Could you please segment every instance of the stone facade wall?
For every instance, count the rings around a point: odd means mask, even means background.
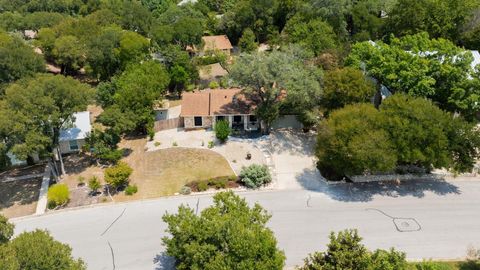
[[[185,129],[193,129],[204,128],[208,128],[212,127],[213,119],[213,117],[209,116],[203,116],[202,119],[202,126],[195,126],[194,117],[192,116],[188,116],[190,117],[184,117],[184,125]]]
[[[387,175],[356,175],[347,177],[353,182],[360,183],[371,182],[392,181],[396,181],[423,180],[440,180],[444,179],[445,175],[431,174],[389,174]]]

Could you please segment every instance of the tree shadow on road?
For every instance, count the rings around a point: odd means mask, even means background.
[[[154,269],[157,270],[175,270],[175,260],[173,257],[169,256],[164,252],[161,253],[156,255],[154,259],[153,260],[155,267]]]
[[[459,188],[453,184],[442,180],[425,180],[403,181],[399,183],[391,182],[354,183],[327,183],[325,179],[320,174],[317,169],[308,169],[296,176],[296,180],[307,190],[314,192],[322,193],[334,200],[348,202],[367,202],[373,200],[373,196],[397,197],[412,196],[418,198],[422,198],[429,192],[442,196],[450,194],[461,194]]]

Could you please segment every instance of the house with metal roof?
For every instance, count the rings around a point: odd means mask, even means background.
[[[59,142],[59,149],[62,154],[73,153],[78,152],[82,147],[85,143],[85,140],[91,131],[92,129],[90,116],[90,112],[86,111],[82,112],[78,112],[73,115],[73,123],[71,123],[71,126],[67,126],[60,131]]]

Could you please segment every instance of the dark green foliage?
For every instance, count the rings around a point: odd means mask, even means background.
[[[87,85],[81,83],[71,77],[56,76],[44,74],[39,74],[34,77],[19,81],[9,86],[6,91],[0,106],[0,135],[7,146],[19,159],[26,159],[28,155],[36,153],[42,155],[46,154],[48,155],[53,148],[58,145],[58,139],[60,134],[60,130],[63,126],[72,122],[72,116],[75,112],[84,111],[92,96],[92,89]]]
[[[112,106],[107,107],[97,120],[111,129],[114,134],[120,134],[133,131],[136,129],[146,134],[149,126],[153,125],[154,117],[153,105],[155,101],[163,98],[170,80],[168,73],[163,65],[153,60],[129,66],[122,74],[113,80],[111,85],[102,86],[100,94],[101,102],[106,103],[114,102]],[[112,101],[107,94],[112,92],[114,93]]]
[[[241,38],[240,39],[238,44],[241,49],[242,52],[252,52],[256,50],[258,46],[258,44],[256,42],[256,38],[254,32],[249,28],[248,28],[244,30]]]
[[[82,270],[87,268],[81,259],[74,259],[71,254],[72,249],[67,245],[54,240],[47,231],[36,230],[32,232],[24,232],[15,238],[8,244],[15,252],[20,269],[29,270],[49,270],[53,269],[70,270]]]
[[[241,182],[245,184],[248,188],[257,188],[267,184],[271,182],[272,178],[268,167],[264,165],[253,164],[247,167],[243,167],[239,176]]]
[[[92,156],[102,162],[114,164],[118,162],[122,158],[124,150],[120,149],[117,149],[117,145],[120,139],[119,135],[111,131],[102,132],[98,130],[94,130],[87,136],[85,146],[84,144],[83,150],[92,154]]]
[[[391,172],[399,165],[411,165],[430,170],[434,168],[446,168],[458,172],[466,172],[471,171],[479,154],[476,150],[480,145],[479,132],[474,126],[461,118],[442,111],[431,102],[422,98],[416,98],[400,94],[395,94],[385,100],[378,112],[372,105],[366,104],[349,105],[342,109],[333,112],[327,121],[321,124],[319,128],[316,153],[319,160],[318,164],[321,171],[330,177],[341,177],[345,175],[368,174],[382,172]]]
[[[319,169],[329,178],[337,178],[346,175],[352,175],[388,171],[394,169],[397,162],[397,158],[394,151],[394,145],[390,142],[388,133],[380,129],[381,125],[381,114],[371,104],[358,104],[356,105],[349,105],[344,108],[333,112],[326,121],[322,122],[319,127],[316,151]]]
[[[10,83],[21,78],[33,76],[36,72],[45,72],[45,63],[40,55],[36,54],[31,47],[26,44],[19,38],[10,36],[0,30],[0,89],[2,89],[2,84]]]
[[[411,0],[397,0],[391,11],[388,15],[386,26],[387,33],[391,33],[400,36],[414,34],[424,31],[428,32],[432,37],[439,38],[447,38],[454,42],[458,40],[461,30],[469,21],[473,17],[475,9],[479,7],[479,2],[475,0],[465,0],[461,1],[455,0],[423,0],[419,1]]]
[[[382,250],[375,250],[372,255],[361,242],[362,238],[358,234],[357,230],[344,230],[336,234],[332,232],[330,235],[330,241],[325,252],[316,252],[310,255],[305,260],[304,266],[300,267],[299,270],[335,270],[337,269],[348,270],[407,270],[407,265],[405,253],[395,251],[394,248],[388,251]]]
[[[229,125],[229,122],[225,120],[221,120],[216,122],[214,128],[216,138],[220,140],[221,142],[225,142],[230,134],[231,133],[231,129]]]
[[[326,72],[324,78],[323,93],[321,101],[322,107],[327,111],[331,111],[345,106],[349,104],[368,102],[372,99],[376,91],[373,83],[366,78],[360,70],[347,67],[346,68],[333,70]]]
[[[321,90],[318,70],[313,66],[305,64],[304,59],[308,58],[308,53],[297,47],[290,47],[283,51],[275,51],[267,54],[265,53],[243,54],[235,62],[230,71],[230,76],[236,84],[243,86],[246,96],[257,102],[256,114],[262,123],[263,132],[269,132],[270,127],[273,122],[279,115],[281,106],[285,106],[297,113],[314,108],[318,105],[321,94]],[[288,93],[285,99],[285,91]]]
[[[320,55],[323,51],[336,48],[337,44],[336,40],[336,36],[331,26],[320,19],[310,20],[306,22],[299,16],[293,16],[287,23],[283,31],[286,41],[290,43],[294,43],[298,44],[314,53],[316,56]]]
[[[285,256],[277,247],[277,243],[272,231],[265,226],[271,216],[257,203],[252,207],[248,206],[247,202],[232,192],[221,192],[214,195],[214,205],[203,210],[200,215],[196,215],[194,210],[184,205],[180,206],[177,214],[164,214],[163,219],[168,225],[167,232],[171,235],[162,239],[167,249],[167,254],[175,258],[176,262],[176,269],[180,270],[193,269],[221,269],[244,270],[248,269],[271,270],[279,270],[283,268]]]
[[[14,231],[14,226],[12,223],[8,222],[8,219],[4,216],[0,214],[0,246],[3,244],[8,242],[13,235]]]
[[[434,101],[441,108],[453,112],[460,112],[467,118],[472,118],[477,111],[480,100],[480,86],[479,73],[471,67],[472,59],[471,54],[456,46],[450,41],[443,39],[430,39],[426,33],[410,36],[406,36],[400,39],[392,38],[389,45],[379,42],[374,45],[368,42],[358,43],[353,46],[352,51],[346,61],[348,64],[360,69],[365,69],[368,75],[374,78],[393,92],[403,92],[413,96],[426,97]]]

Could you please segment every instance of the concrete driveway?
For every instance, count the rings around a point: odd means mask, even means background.
[[[324,183],[322,177],[316,168],[316,159],[314,154],[315,142],[316,138],[314,134],[285,129],[275,131],[270,134],[270,144],[269,149],[272,155],[273,162],[275,166],[277,181],[275,185],[275,189],[291,189],[295,190],[302,189],[310,189],[308,190],[319,189]]]

